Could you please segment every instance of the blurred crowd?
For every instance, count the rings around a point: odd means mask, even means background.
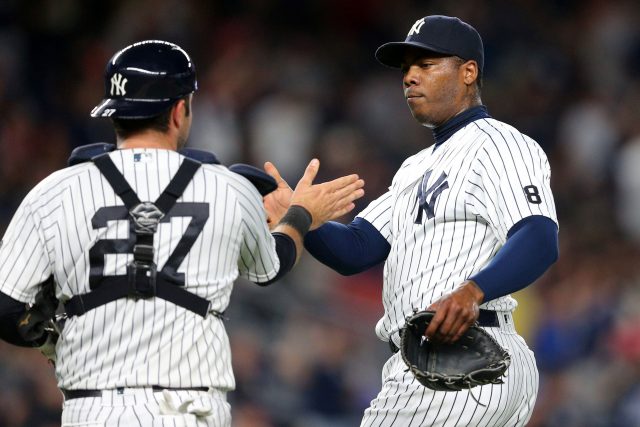
[[[22,198],[40,179],[63,166],[72,148],[96,141],[115,141],[108,121],[90,119],[88,113],[103,95],[103,66],[115,51],[139,39],[159,38],[178,43],[190,53],[196,65],[200,87],[194,99],[194,123],[189,146],[214,151],[225,164],[274,162],[289,181],[295,183],[312,155],[321,160],[319,181],[354,172],[365,178],[367,194],[355,211],[385,191],[402,160],[432,143],[431,132],[415,123],[402,98],[401,74],[376,63],[372,52],[383,42],[402,39],[417,18],[430,14],[456,15],[473,24],[483,36],[486,53],[483,100],[492,115],[536,139],[549,156],[560,225],[560,260],[539,281],[516,296],[520,304],[515,314],[518,327],[536,354],[541,376],[541,387],[531,427],[640,427],[640,138],[640,3],[636,0],[474,1],[340,0],[114,0],[107,2],[72,0],[0,0],[0,232],[5,229]],[[376,340],[373,328],[381,313],[382,267],[351,277],[341,277],[308,257],[285,280],[265,289],[239,280],[227,316],[238,390],[230,394],[235,427],[337,427],[358,425],[363,410],[380,388],[380,368],[390,354],[386,344]],[[61,404],[52,369],[38,352],[0,344],[0,426],[58,426]]]

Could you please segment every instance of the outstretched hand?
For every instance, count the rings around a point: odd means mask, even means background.
[[[424,334],[427,338],[436,341],[447,343],[451,343],[457,341],[468,328],[475,323],[479,316],[479,306],[482,302],[484,297],[484,293],[475,282],[468,280],[452,292],[443,296],[426,309],[430,311],[435,311],[435,314]]]
[[[342,177],[325,183],[312,185],[319,169],[319,160],[313,159],[307,167],[303,176],[298,183],[291,198],[291,205],[299,205],[307,209],[311,214],[313,220],[310,229],[314,230],[326,222],[337,218],[351,211],[355,206],[354,201],[364,195],[364,181],[355,174]]]
[[[264,171],[274,178],[278,186],[276,190],[270,193],[263,198],[265,209],[267,213],[267,222],[270,229],[274,228],[287,211],[291,203],[291,196],[293,195],[293,191],[286,181],[282,177],[276,167],[270,162],[266,162],[264,165]]]
[[[326,222],[338,218],[354,209],[355,205],[353,202],[364,195],[364,181],[355,174],[341,177],[331,181],[319,184],[312,184],[318,172],[320,163],[317,159],[313,159],[307,167],[303,176],[296,186],[295,191],[291,189],[281,176],[275,166],[269,162],[265,163],[265,171],[275,179],[278,185],[276,190],[264,198],[264,202],[270,224],[275,227],[291,205],[298,205],[303,207],[311,213],[313,221],[310,229],[314,230]]]

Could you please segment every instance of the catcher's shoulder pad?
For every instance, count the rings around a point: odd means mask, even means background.
[[[71,166],[90,161],[93,157],[116,150],[116,145],[109,143],[100,142],[86,145],[75,148],[72,152],[68,160],[68,165]],[[208,151],[189,148],[184,148],[178,151],[178,152],[184,156],[205,164],[220,164],[220,162],[214,154]]]
[[[68,166],[72,166],[90,161],[94,157],[106,153],[114,151],[117,147],[113,144],[107,143],[94,143],[75,148],[72,152],[68,160]]]
[[[258,168],[247,164],[237,163],[229,166],[229,170],[242,176],[249,180],[258,190],[263,197],[276,190],[278,186],[274,178]]]
[[[199,161],[200,163],[207,164],[220,164],[220,162],[214,153],[208,151],[190,148],[184,148],[178,151],[180,154],[193,160]]]

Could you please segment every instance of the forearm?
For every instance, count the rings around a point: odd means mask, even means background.
[[[488,265],[479,272],[469,278],[484,292],[484,302],[489,301],[522,289],[532,283],[542,275],[558,258],[558,231],[557,226],[551,219],[541,216],[534,216],[523,219],[510,230],[507,241]]]
[[[301,206],[294,205],[289,208],[287,212],[282,218],[277,226],[273,229],[272,234],[279,233],[287,236],[294,242],[296,251],[295,261],[294,264],[299,260],[303,249],[303,241],[304,237],[308,232],[313,220],[312,216],[307,209]]]
[[[317,260],[344,275],[349,275],[361,272],[385,260],[390,250],[390,245],[374,226],[362,218],[357,218],[351,223],[346,225],[335,222],[329,222],[306,235],[304,241],[305,247]]]
[[[276,276],[267,282],[259,283],[263,286],[268,285],[277,281],[291,270],[297,263],[303,251],[303,237],[307,232],[312,221],[311,214],[299,205],[289,209],[277,226],[273,229],[272,234],[276,243],[276,250],[280,263],[280,267]]]

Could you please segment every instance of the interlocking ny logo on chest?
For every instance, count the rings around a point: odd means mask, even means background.
[[[422,224],[423,212],[426,213],[428,219],[431,219],[435,217],[435,204],[438,197],[443,191],[449,188],[449,186],[446,173],[442,172],[438,179],[429,186],[428,187],[429,181],[433,171],[428,169],[423,176],[422,180],[418,187],[417,196],[416,194],[418,208],[414,224]]]

